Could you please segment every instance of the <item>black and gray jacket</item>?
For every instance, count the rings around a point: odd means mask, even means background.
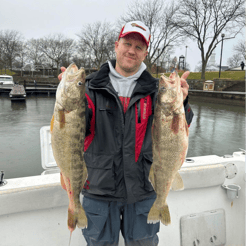
[[[84,157],[88,172],[88,177],[82,192],[84,196],[98,199],[114,201],[127,201],[127,203],[133,203],[144,199],[154,194],[155,192],[148,178],[150,167],[152,163],[152,150],[151,127],[153,119],[154,105],[156,97],[158,80],[154,78],[145,70],[137,80],[137,84],[133,92],[126,112],[124,113],[122,104],[109,79],[109,65],[105,62],[99,71],[87,77],[87,83],[86,96],[88,104],[86,113],[87,127],[86,136],[84,146]],[[192,120],[193,114],[188,103],[188,98],[184,103],[187,122],[189,126]],[[110,62],[115,66],[115,61]]]

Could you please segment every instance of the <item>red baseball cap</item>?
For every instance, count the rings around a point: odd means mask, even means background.
[[[123,37],[131,33],[139,33],[143,38],[147,45],[147,47],[149,46],[150,38],[151,37],[149,29],[143,22],[139,21],[133,21],[126,23],[121,30],[118,40]]]

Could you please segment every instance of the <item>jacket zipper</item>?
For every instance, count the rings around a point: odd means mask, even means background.
[[[123,165],[124,181],[125,184],[125,174],[124,167],[125,166],[124,161],[124,147],[123,149],[124,143],[124,139],[125,123],[125,118],[123,110],[123,107],[120,101],[118,96],[112,91],[111,92],[110,88],[94,88],[89,86],[89,89],[96,90],[105,90],[110,94],[114,96],[119,107],[121,112],[122,128],[122,151]],[[126,183],[125,185],[126,195],[124,198],[124,201],[127,201],[127,192]]]

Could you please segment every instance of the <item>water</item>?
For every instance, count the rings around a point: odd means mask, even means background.
[[[55,97],[46,95],[28,96],[25,102],[11,102],[7,95],[0,95],[0,170],[5,170],[5,179],[12,178],[39,175],[44,171],[41,165],[40,136],[40,128],[49,125],[52,115],[55,101]],[[190,103],[195,116],[190,127],[189,148],[187,156],[191,157],[207,155],[217,155],[222,156],[226,154],[231,154],[235,151],[245,147],[245,124],[244,107],[236,106],[229,106],[221,104],[200,102],[191,100]]]
[[[55,98],[54,96],[28,96],[25,102],[11,101],[8,97],[1,95],[0,98],[0,169],[5,171],[5,178],[11,178],[28,176],[39,175],[44,171],[41,165],[40,134],[40,128],[50,124],[50,122],[54,108]]]
[[[245,149],[245,108],[240,106],[236,106],[221,104],[212,103],[190,100],[190,104],[194,114],[193,120],[189,129],[190,130],[189,141],[189,149],[187,155],[188,157],[192,157],[206,155],[215,155],[222,156],[227,154],[231,154],[236,151],[239,151],[239,148]]]

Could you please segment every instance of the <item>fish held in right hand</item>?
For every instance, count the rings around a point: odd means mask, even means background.
[[[188,134],[189,134],[183,103],[183,94],[181,88],[181,80],[177,73],[172,73],[169,78],[165,76],[160,77],[157,99],[152,127],[152,139],[153,161],[150,169],[149,178],[156,193],[157,197],[148,215],[147,223],[155,223],[160,221],[165,225],[171,224],[171,219],[169,209],[166,200],[172,184],[174,189],[183,189],[183,181],[178,171],[182,165],[185,159],[188,147]]]

